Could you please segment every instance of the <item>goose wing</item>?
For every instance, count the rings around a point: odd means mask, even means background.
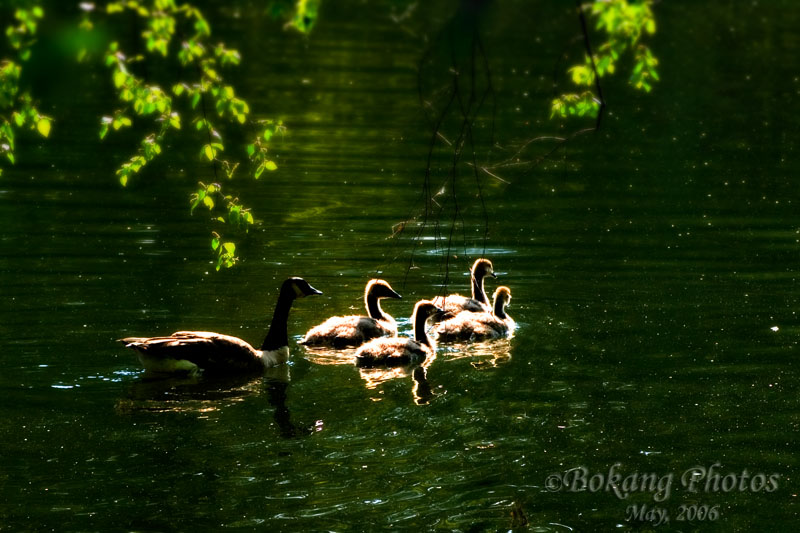
[[[471,298],[466,297],[456,294],[452,294],[445,297],[438,296],[432,300],[435,305],[445,310],[446,314],[443,318],[452,317],[463,311],[478,312],[488,312],[492,310],[489,306]]]
[[[388,326],[395,326],[369,317],[352,315],[332,317],[308,331],[301,344],[312,346],[331,346],[336,347],[357,346],[373,338],[389,335],[396,335],[396,325],[393,330]]]
[[[398,366],[411,364],[423,361],[429,354],[430,349],[414,339],[393,337],[375,339],[361,346],[356,353],[356,362],[358,366],[366,367],[373,366]]]
[[[149,357],[159,359],[166,359],[187,360],[204,369],[212,368],[216,370],[239,371],[259,367],[260,361],[260,354],[251,345],[239,338],[212,332],[198,331],[180,331],[168,336],[145,338],[131,338],[121,339],[127,346]]]
[[[478,340],[494,338],[504,336],[507,330],[505,324],[490,313],[482,312],[471,312],[465,311],[439,324],[436,329],[438,339],[445,341],[457,341]]]

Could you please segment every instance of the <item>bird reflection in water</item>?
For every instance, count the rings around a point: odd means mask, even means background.
[[[412,394],[416,405],[423,405],[429,403],[434,394],[427,380],[427,370],[436,357],[427,359],[420,364],[405,366],[361,368],[357,369],[368,390],[374,390],[386,382],[396,379],[404,379],[410,376],[412,381]],[[310,362],[320,365],[343,365],[355,367],[356,360],[355,355],[356,349],[337,350],[328,348],[318,348],[306,347],[306,357]]]
[[[458,360],[468,358],[473,360],[469,363],[476,369],[481,370],[494,368],[507,363],[511,360],[511,338],[498,339],[479,342],[442,344],[439,349],[443,360],[448,361]]]
[[[118,400],[115,407],[118,414],[131,414],[139,412],[174,413],[196,413],[199,418],[208,418],[210,414],[244,401],[252,396],[266,395],[267,400],[274,411],[274,419],[282,438],[293,438],[307,436],[323,429],[322,421],[318,420],[313,425],[293,423],[287,403],[287,395],[290,379],[290,369],[288,365],[281,366],[267,369],[260,375],[206,376],[202,374],[181,377],[154,375],[146,373],[129,387],[126,397]]]

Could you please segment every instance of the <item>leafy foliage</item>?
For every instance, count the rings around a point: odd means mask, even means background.
[[[629,51],[633,51],[634,65],[628,82],[636,89],[650,92],[653,82],[660,80],[656,69],[658,62],[649,49],[641,40],[644,35],[653,35],[657,29],[651,7],[654,0],[595,0],[594,2],[581,8],[588,11],[595,22],[595,29],[606,33],[607,38],[590,56],[586,53],[583,64],[575,65],[568,69],[572,83],[584,91],[562,94],[553,100],[551,106],[551,117],[586,116],[596,117],[600,109],[601,101],[591,88],[596,84],[596,76],[602,77],[615,74],[619,60]]]
[[[266,120],[261,122],[263,128],[260,133],[255,139],[253,143],[247,145],[246,149],[248,156],[255,168],[253,176],[256,180],[260,177],[264,170],[273,171],[277,170],[277,164],[272,160],[268,158],[268,143],[276,133],[283,135],[286,129],[281,121]]]
[[[318,14],[320,0],[297,0],[294,11],[291,18],[288,23],[289,26],[301,32],[307,34],[311,32],[316,21]]]
[[[267,4],[267,12],[274,18],[287,20],[285,27],[293,29],[307,35],[312,31],[318,17],[321,0],[270,0]]]
[[[224,204],[228,216],[218,216],[216,220],[222,224],[227,224],[231,227],[247,232],[255,222],[252,214],[249,209],[240,204],[238,199],[222,193],[222,187],[219,183],[205,184],[200,181],[198,190],[191,196],[192,204],[191,208],[192,212],[202,204],[210,211],[214,211],[216,206]],[[213,231],[211,246],[216,255],[216,270],[220,270],[223,266],[227,268],[234,266],[238,260],[235,254],[236,245],[232,242],[223,242],[219,233]]]
[[[235,255],[236,245],[232,242],[223,242],[222,238],[217,232],[212,232],[211,248],[215,252],[217,256],[215,268],[218,272],[224,265],[225,268],[229,268],[235,265],[239,258]]]
[[[213,165],[215,177],[220,167],[227,179],[232,179],[240,165],[239,161],[226,158],[226,144],[217,122],[255,128],[257,132],[253,141],[246,146],[247,157],[251,164],[251,176],[257,179],[267,170],[277,170],[277,164],[268,155],[268,143],[275,133],[285,133],[282,121],[267,120],[250,122],[250,105],[237,95],[234,86],[226,82],[222,72],[225,68],[238,65],[242,59],[238,51],[227,47],[223,42],[211,42],[211,26],[200,10],[189,3],[180,4],[175,0],[126,0],[109,2],[105,7],[105,14],[115,16],[131,16],[143,19],[145,28],[141,35],[146,53],[132,56],[122,52],[118,41],[109,43],[105,56],[105,65],[111,69],[111,79],[121,104],[112,114],[102,117],[98,136],[103,140],[110,132],[133,126],[135,121],[144,121],[152,129],[140,142],[137,152],[116,171],[123,187],[150,162],[160,154],[167,137],[177,132],[198,137],[198,158]],[[202,203],[212,212],[211,221],[216,224],[224,223],[231,229],[247,231],[254,222],[252,214],[233,197],[222,195],[219,182],[201,188],[191,195],[192,212]],[[165,80],[161,85],[149,83],[136,74],[137,64],[159,61],[178,64],[181,80]],[[217,255],[217,268],[233,266],[236,262],[234,242],[227,242],[213,248]],[[226,208],[226,215],[218,215],[214,210]],[[185,132],[181,129],[184,123],[194,124]],[[85,22],[82,27],[91,28],[94,24]]]
[[[16,9],[14,13],[15,24],[9,25],[5,33],[11,48],[17,55],[13,58],[3,58],[0,62],[0,157],[3,157],[13,165],[16,161],[15,151],[17,131],[26,128],[37,132],[44,137],[49,136],[53,119],[40,113],[33,103],[33,99],[28,92],[22,90],[20,83],[23,64],[30,58],[31,48],[34,42],[39,20],[43,18],[44,12],[40,5],[34,3],[30,7]],[[2,175],[2,167],[0,167],[0,175]]]

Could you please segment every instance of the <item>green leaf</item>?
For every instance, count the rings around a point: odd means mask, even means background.
[[[265,162],[264,166],[267,170],[274,171],[278,168],[275,162],[270,160]]]
[[[590,85],[593,81],[593,75],[589,68],[582,66],[576,66],[568,70],[572,73],[572,81],[577,85]]]
[[[41,118],[37,123],[37,129],[43,137],[48,137],[50,132],[51,126],[50,120],[46,118]]]
[[[234,254],[236,247],[234,243],[232,242],[227,242],[223,244],[223,247],[226,253],[232,255]]]
[[[206,158],[211,162],[214,158],[215,154],[214,150],[210,144],[206,144],[203,148],[203,152]]]
[[[116,88],[121,88],[125,83],[128,77],[126,73],[121,70],[116,70],[113,75],[113,82]]]
[[[220,244],[220,239],[216,237],[215,236],[212,240],[211,244],[212,250],[216,251],[218,248]]]
[[[197,194],[193,194],[192,197],[192,205],[190,209],[190,213],[193,214],[193,212],[197,206],[198,206],[205,194],[205,191],[201,191]]]
[[[253,144],[248,144],[247,147],[247,151],[248,157],[252,157],[255,151],[255,145]]]
[[[213,209],[215,204],[213,199],[209,196],[205,196],[203,199],[203,203],[211,210]]]

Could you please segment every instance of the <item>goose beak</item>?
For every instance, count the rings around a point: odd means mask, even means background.
[[[447,313],[444,309],[440,308],[437,307],[435,311],[432,315],[431,317],[435,319],[445,318],[449,318],[450,313]]]
[[[394,290],[389,289],[389,293],[388,293],[387,297],[392,298],[398,299],[402,299],[402,296],[394,291]]]
[[[299,285],[295,285],[296,296],[300,298],[313,295],[319,295],[323,294],[322,291],[317,290],[312,286],[306,282]]]
[[[493,272],[490,273],[490,274],[492,278],[497,279],[497,275]]]
[[[308,295],[321,295],[324,293],[323,292],[316,289],[309,285],[308,288],[309,290]]]

